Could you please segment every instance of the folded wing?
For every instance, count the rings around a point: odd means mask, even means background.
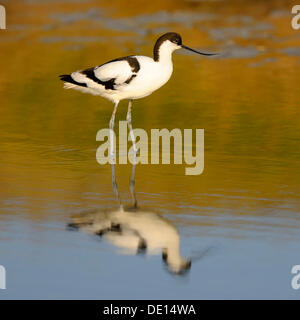
[[[85,69],[85,70],[73,72],[71,75],[61,75],[60,78],[64,81],[78,86],[101,90],[116,90],[120,86],[125,85],[130,83],[132,79],[136,76],[140,68],[139,62],[136,57],[132,56],[128,56],[114,60],[97,67]]]

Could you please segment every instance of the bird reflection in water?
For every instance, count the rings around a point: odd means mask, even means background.
[[[158,214],[148,211],[142,210],[138,208],[135,190],[135,164],[133,164],[130,181],[130,190],[133,206],[129,208],[124,208],[118,190],[114,164],[112,164],[112,180],[113,188],[120,206],[119,210],[111,211],[99,211],[87,213],[83,213],[72,217],[73,222],[69,224],[69,228],[76,229],[92,234],[100,236],[107,241],[116,246],[123,249],[125,253],[132,254],[144,253],[149,254],[156,254],[161,252],[162,258],[169,270],[174,274],[183,275],[191,268],[191,260],[183,258],[180,253],[180,236],[178,231],[172,223]]]

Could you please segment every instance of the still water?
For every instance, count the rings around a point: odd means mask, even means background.
[[[291,288],[291,267],[299,263],[300,219],[300,155],[299,78],[300,56],[300,33],[291,28],[290,6],[287,1],[244,2],[242,7],[235,2],[177,1],[152,1],[143,5],[138,1],[24,1],[2,1],[8,12],[8,27],[0,33],[0,247],[0,264],[5,266],[7,274],[7,290],[0,290],[0,299],[16,298],[145,299],[192,299],[300,298],[300,292]],[[133,126],[150,132],[152,128],[205,129],[205,169],[200,176],[185,176],[185,165],[136,165],[135,192],[139,209],[131,209],[130,180],[132,165],[116,165],[115,172],[120,196],[125,207],[124,212],[120,211],[112,186],[110,165],[99,165],[96,160],[97,131],[108,126],[113,104],[101,98],[63,90],[57,75],[97,65],[116,57],[132,54],[151,55],[154,41],[162,32],[175,31],[181,34],[186,45],[206,51],[221,51],[220,57],[209,58],[177,52],[173,55],[174,72],[170,81],[162,88],[147,98],[135,101],[133,105]],[[127,104],[124,100],[118,108],[117,121],[126,119]]]

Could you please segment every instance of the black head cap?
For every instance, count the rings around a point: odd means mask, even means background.
[[[157,61],[159,60],[159,48],[163,42],[167,41],[168,40],[173,43],[179,45],[179,46],[182,45],[182,41],[181,36],[177,33],[173,32],[169,32],[164,34],[160,37],[159,37],[155,44],[154,49],[154,60]]]

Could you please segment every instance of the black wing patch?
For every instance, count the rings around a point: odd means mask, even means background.
[[[113,78],[107,81],[103,81],[96,77],[95,73],[94,72],[95,68],[91,68],[87,69],[80,72],[85,75],[90,79],[95,82],[106,87],[104,88],[107,89],[115,90],[114,86],[115,84],[115,78]]]
[[[132,71],[132,72],[137,73],[140,69],[140,65],[137,59],[138,58],[136,58],[132,56],[128,56],[126,57],[121,58],[115,60],[117,61],[126,60],[130,66]]]
[[[134,74],[126,80],[125,83],[128,84],[138,75]]]
[[[74,80],[71,76],[72,75],[60,75],[59,77],[61,78],[59,79],[65,82],[68,82],[79,86],[86,87],[87,87],[87,84],[85,83],[78,82]]]

